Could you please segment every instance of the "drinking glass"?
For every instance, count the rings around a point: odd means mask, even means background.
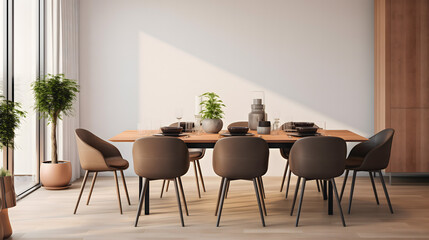
[[[175,113],[178,124],[178,127],[180,127],[180,120],[181,120],[183,116],[183,112],[182,108],[177,108]]]

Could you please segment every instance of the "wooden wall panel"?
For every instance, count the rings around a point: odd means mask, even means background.
[[[391,160],[388,170],[394,172],[429,172],[429,137],[429,123],[429,109],[422,110],[420,109],[392,109],[391,113],[392,125],[391,127],[396,130],[392,147]]]

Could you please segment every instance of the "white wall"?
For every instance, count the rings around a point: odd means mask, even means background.
[[[369,137],[373,132],[373,0],[282,0],[260,1],[253,0],[219,1],[102,0],[85,0],[80,2],[80,31],[81,127],[86,128],[107,139],[126,129],[136,129],[139,121],[147,127],[155,127],[175,121],[175,109],[179,106],[183,108],[185,120],[193,120],[195,96],[207,91],[213,91],[219,94],[227,106],[225,123],[247,119],[251,102],[249,91],[265,90],[268,117],[272,120],[274,112],[284,121],[295,120],[326,122],[327,129],[350,129]],[[284,162],[277,150],[272,150],[268,175],[280,176],[284,169]],[[130,143],[116,144],[126,158],[132,162]],[[201,163],[205,175],[214,175],[211,166],[211,159],[208,155]],[[127,173],[133,174],[132,165]]]

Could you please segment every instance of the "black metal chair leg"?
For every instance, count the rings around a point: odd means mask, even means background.
[[[228,195],[230,184],[230,180],[228,180],[227,183],[225,197],[226,199],[228,196]]]
[[[163,196],[164,189],[166,181],[164,178],[161,190],[160,197],[161,199]]]
[[[285,197],[287,200],[289,188],[290,184],[291,174],[291,170],[289,167],[288,173],[288,177],[286,189]]]
[[[189,214],[186,200],[184,191],[181,179],[180,177],[176,178],[178,179],[178,183],[179,183],[180,190],[184,204],[186,215],[189,216]]]
[[[226,191],[227,186],[229,181],[230,180],[226,179],[223,182],[222,191],[219,207],[218,211],[218,215],[216,227],[219,227],[221,215],[224,202]]]
[[[374,182],[374,178],[373,177],[372,172],[368,172],[370,177],[373,190],[377,205],[379,205],[379,201],[377,192],[376,187]]]
[[[260,199],[260,197],[257,184],[257,178],[255,178],[253,179],[254,187],[255,191],[258,204],[260,215],[263,227],[265,227],[264,215],[263,212],[261,204],[261,199],[264,199],[261,197]]]
[[[286,161],[286,165],[284,173],[282,179],[281,187],[280,188],[280,192],[282,192],[284,185],[285,180],[288,170],[289,165],[289,161],[287,159]]]
[[[165,187],[165,192],[168,192],[170,182],[170,178],[169,180],[168,178],[166,188]]]
[[[224,184],[225,178],[222,178],[221,181],[219,188],[218,198],[217,201],[215,213],[215,216],[217,216],[218,211],[219,207],[219,203],[221,198],[223,186]]]
[[[334,179],[329,180],[331,181],[334,191],[340,213],[342,221],[344,227],[346,227],[346,225],[342,209],[340,200],[339,198],[337,189],[336,184]]]
[[[296,221],[296,227],[298,227],[299,220],[302,206],[302,204],[304,193],[305,188],[306,180],[307,179],[303,178],[303,181],[301,189],[301,193],[300,200],[298,208],[297,216]]]
[[[175,186],[176,195],[177,199],[178,205],[180,216],[182,227],[186,226],[184,225],[184,221],[183,216],[181,203],[179,193],[179,189],[176,177],[174,180]]]
[[[262,180],[259,176],[257,179],[258,187],[259,192],[262,203],[263,208],[265,216],[267,216],[267,214],[265,202],[263,195],[263,189]]]
[[[199,198],[201,198],[201,196],[199,184],[197,169],[197,166],[195,161],[193,161],[194,165],[194,169],[196,180],[196,182],[198,193]]]
[[[260,187],[261,193],[264,199],[266,198],[265,191],[265,190],[262,177],[260,177],[258,178],[260,183]]]
[[[380,179],[383,187],[387,202],[388,202],[389,207],[390,211],[393,214],[394,213],[393,210],[390,199],[389,195],[387,191],[387,189],[385,185],[384,178],[381,171],[382,170],[378,171],[379,175],[380,175]]]
[[[299,187],[301,181],[301,177],[298,177],[295,190],[294,198],[292,204],[290,215],[292,216],[293,214],[294,208],[296,201],[297,196]]]
[[[346,170],[342,186],[341,191],[340,198],[340,202],[342,199],[345,188],[346,184],[348,178],[349,170]]]
[[[145,179],[144,185],[141,191],[139,204],[138,207],[137,214],[134,227],[137,227],[140,215],[141,215],[143,201],[145,197],[145,195],[148,185],[149,180],[147,179]]]
[[[353,175],[351,187],[350,192],[349,206],[348,210],[348,214],[350,214],[351,213],[351,209],[352,201],[354,190],[356,177],[357,171],[353,171]]]

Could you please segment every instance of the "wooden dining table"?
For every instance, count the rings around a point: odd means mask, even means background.
[[[222,131],[218,134],[198,133],[186,133],[186,136],[178,137],[184,141],[188,148],[213,148],[218,140],[224,137],[222,134],[228,131]],[[249,131],[249,133],[253,133],[254,135],[248,137],[259,137],[265,140],[270,148],[290,148],[298,140],[302,138],[300,137],[290,136],[288,132],[280,130],[267,135],[263,135],[259,134],[255,131]],[[133,142],[139,138],[152,136],[161,132],[158,130],[126,130],[111,138],[109,140],[113,142]],[[348,130],[325,130],[319,129],[318,133],[323,136],[333,136],[342,138],[347,142],[362,142],[368,140],[367,138]],[[324,200],[328,200],[328,214],[333,215],[333,190],[332,185],[325,180],[323,183],[323,196]],[[149,185],[145,194],[145,215],[149,215]],[[139,194],[141,193],[142,187],[142,177],[139,177]]]

